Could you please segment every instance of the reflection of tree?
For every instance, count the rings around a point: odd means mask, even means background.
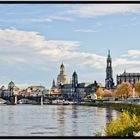
[[[113,110],[110,108],[106,108],[106,121],[108,122],[112,120],[113,120]]]

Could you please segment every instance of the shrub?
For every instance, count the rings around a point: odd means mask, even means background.
[[[136,116],[136,114],[131,114],[127,112],[129,111],[124,111],[116,120],[112,121],[110,121],[107,125],[106,129],[105,127],[105,132],[107,136],[134,136],[134,132],[139,132],[140,130],[140,116]]]

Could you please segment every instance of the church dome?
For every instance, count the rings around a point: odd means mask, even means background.
[[[4,85],[1,87],[1,90],[5,90],[6,89]]]
[[[63,84],[67,84],[68,82],[68,78],[66,74],[65,74],[63,62],[60,67],[60,73],[58,74],[57,81],[57,85]]]

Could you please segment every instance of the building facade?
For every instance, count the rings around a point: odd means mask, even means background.
[[[114,88],[113,75],[112,64],[112,60],[110,54],[110,49],[108,52],[107,62],[106,73],[105,86],[106,89],[113,89]]]
[[[68,84],[65,84],[61,86],[60,90],[62,95],[66,96],[70,98],[79,98],[84,97],[89,94],[94,93],[95,93],[98,86],[97,82],[96,81],[93,83],[78,83],[78,76],[76,72],[74,71],[73,75],[72,76],[72,83]]]
[[[36,96],[47,95],[49,92],[50,91],[43,86],[30,86],[26,88],[27,89],[22,90],[20,94],[23,96],[27,97],[30,96]]]
[[[117,85],[121,84],[123,82],[128,82],[132,84],[133,85],[138,81],[140,81],[140,73],[127,73],[125,70],[124,73],[123,73],[119,75],[117,75]]]
[[[19,87],[18,87],[14,84],[15,83],[11,81],[8,85],[7,89],[5,86],[2,86],[0,89],[0,97],[11,97],[15,95],[19,95],[20,91]]]
[[[96,81],[93,83],[79,83],[78,80],[78,75],[75,70],[72,75],[72,79],[70,83],[68,83],[68,79],[66,73],[65,75],[64,66],[65,65],[61,64],[60,69],[60,73],[57,78],[57,83],[55,83],[55,80],[53,80],[51,89],[51,93],[54,94],[55,92],[64,97],[73,98],[79,98],[84,97],[88,94],[95,93],[98,86],[98,83]]]

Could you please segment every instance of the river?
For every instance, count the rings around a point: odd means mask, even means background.
[[[42,105],[44,106],[38,105],[7,105],[3,106],[0,106],[0,136],[94,136],[98,132],[102,132],[104,129],[108,121],[116,118],[118,114],[120,113],[115,110],[114,110],[106,108],[93,107],[85,106],[65,105],[67,106],[59,105]]]

